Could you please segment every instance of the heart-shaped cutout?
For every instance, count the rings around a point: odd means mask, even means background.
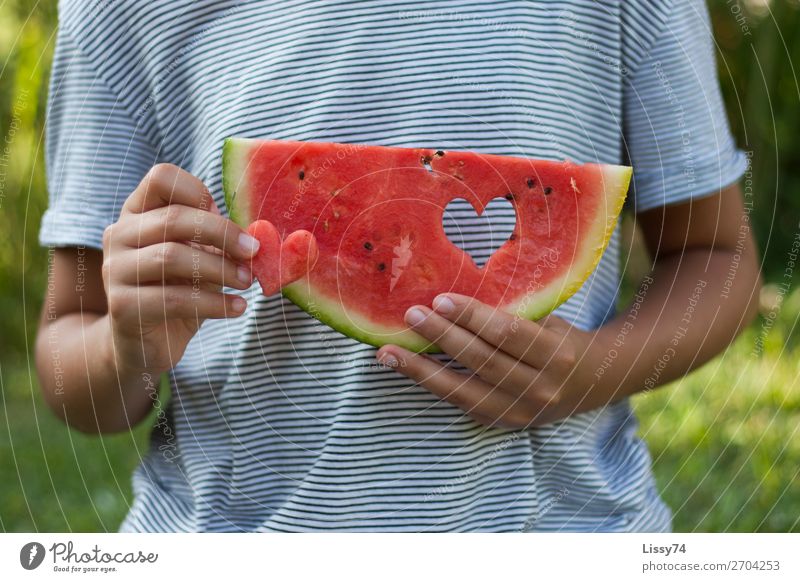
[[[516,222],[516,212],[511,202],[504,198],[495,198],[488,203],[483,213],[478,215],[474,207],[466,200],[462,198],[456,198],[451,201],[444,210],[442,223],[444,231],[448,238],[454,245],[468,253],[479,267],[483,267],[493,253],[508,240],[514,230]]]
[[[258,252],[251,262],[251,266],[254,277],[259,281],[263,294],[268,296],[278,292],[281,288],[305,276],[316,261],[319,253],[317,243],[313,234],[304,230],[300,230],[290,233],[282,242],[278,231],[271,222],[260,220],[251,224],[248,229],[249,234],[258,239],[260,244]]]

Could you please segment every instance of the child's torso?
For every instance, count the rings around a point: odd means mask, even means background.
[[[396,373],[375,366],[374,349],[339,335],[282,298],[260,296],[255,285],[246,295],[250,308],[241,319],[206,322],[174,372],[170,421],[178,439],[156,429],[151,453],[136,476],[137,499],[125,529],[402,529],[421,530],[620,529],[668,528],[669,517],[652,491],[646,450],[633,434],[636,426],[625,403],[524,433],[485,429]],[[161,147],[162,159],[186,168],[207,182],[221,207],[221,144],[228,136],[363,143],[470,150],[545,158],[619,163],[622,149],[621,108],[624,74],[620,2],[455,2],[430,5],[408,2],[360,2],[183,2],[121,3],[99,16],[115,33],[114,57],[96,59],[101,73]],[[616,233],[594,276],[558,313],[583,328],[597,327],[612,312],[617,292],[619,242]],[[478,258],[490,249],[484,225],[467,206],[454,209],[467,246]],[[514,223],[512,209],[497,208],[496,220]]]

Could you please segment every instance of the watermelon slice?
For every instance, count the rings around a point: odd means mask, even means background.
[[[576,292],[596,266],[617,223],[631,176],[630,167],[547,161],[464,152],[326,143],[252,140],[231,138],[225,141],[223,157],[224,196],[232,219],[244,227],[257,219],[271,221],[283,239],[298,230],[313,232],[319,254],[306,276],[282,288],[285,296],[315,317],[348,336],[376,346],[392,343],[416,351],[436,351],[428,342],[404,324],[404,312],[414,304],[430,305],[435,296],[445,291],[464,294],[523,318],[534,319],[544,316]],[[443,212],[452,199],[465,198],[480,215],[492,198],[508,198],[518,216],[513,233],[482,267],[447,238],[442,227]]]

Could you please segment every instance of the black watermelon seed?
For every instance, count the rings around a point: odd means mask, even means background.
[[[435,153],[436,156],[439,157],[443,157],[445,154],[443,150],[437,150]]]
[[[512,241],[516,239],[516,235],[513,233],[512,233],[509,238],[509,240],[513,240]]]
[[[514,195],[513,193],[509,193],[505,195],[505,199],[509,200],[510,201],[514,199]]]
[[[366,250],[371,250],[373,249],[373,245],[369,242],[365,242],[364,245],[363,245]]]
[[[528,178],[527,180],[527,184],[528,188],[533,188],[535,185],[535,180],[531,179],[533,178]]]
[[[546,187],[544,190],[544,194],[547,195],[551,194],[552,192],[552,188],[550,187]]]
[[[378,269],[378,271],[384,271],[386,267],[385,264],[386,263],[379,263],[377,267]]]
[[[305,173],[302,169],[299,173],[299,179],[304,181]]]

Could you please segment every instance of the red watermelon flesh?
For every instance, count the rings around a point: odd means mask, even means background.
[[[286,296],[311,314],[349,336],[377,346],[392,342],[417,351],[433,348],[404,324],[404,312],[414,304],[430,305],[435,296],[444,292],[461,293],[524,318],[540,318],[575,293],[594,269],[617,222],[631,175],[630,167],[548,161],[466,152],[325,143],[228,139],[225,144],[223,163],[226,200],[231,217],[243,226],[258,218],[274,224],[281,238],[301,229],[313,233],[320,254],[307,275],[283,288]],[[517,219],[513,234],[481,267],[446,237],[441,223],[446,206],[455,198],[465,198],[480,215],[493,198],[506,198],[513,204]]]

